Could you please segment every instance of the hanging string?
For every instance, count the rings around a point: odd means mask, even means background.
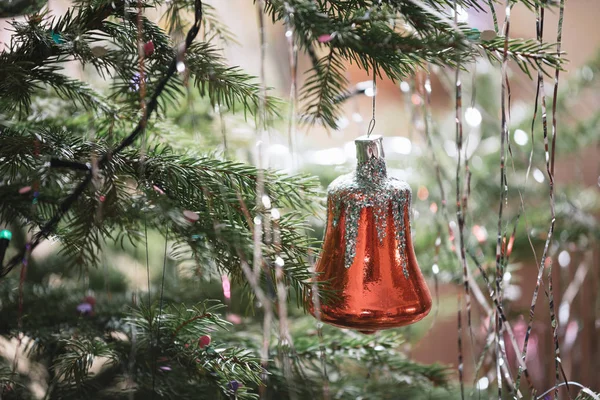
[[[287,37],[289,49],[290,65],[290,92],[289,96],[290,108],[288,119],[288,145],[292,161],[292,171],[296,171],[297,166],[295,146],[296,148],[296,128],[298,95],[297,82],[297,74],[298,70],[297,66],[298,56],[298,48],[295,42],[295,33],[289,25],[285,35]]]
[[[370,136],[374,129],[376,124],[376,83],[377,65],[375,61],[373,61],[373,67],[372,90],[372,117],[369,123],[367,134],[367,137],[371,137]]]

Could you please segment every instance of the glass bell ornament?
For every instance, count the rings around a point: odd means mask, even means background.
[[[387,176],[382,136],[362,136],[355,140],[357,156],[356,172],[338,177],[328,186],[327,219],[323,249],[316,266],[316,280],[321,282],[323,289],[331,291],[333,295],[321,306],[320,315],[322,322],[367,333],[412,324],[422,319],[429,313],[432,303],[431,295],[417,262],[412,243],[410,218],[411,190],[407,183]],[[314,304],[310,301],[307,308],[315,316]]]

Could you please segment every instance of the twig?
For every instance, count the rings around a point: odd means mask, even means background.
[[[201,315],[198,315],[192,318],[187,320],[177,327],[175,331],[173,332],[172,337],[176,337],[179,332],[187,325],[194,321],[199,319],[212,317],[212,313],[205,313]]]

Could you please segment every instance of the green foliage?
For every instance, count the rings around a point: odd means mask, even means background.
[[[16,232],[8,255],[19,254],[32,234],[50,226],[47,254],[34,253],[27,264],[27,279],[21,283],[14,270],[0,280],[0,335],[10,338],[24,337],[20,351],[45,374],[35,377],[8,366],[0,368],[1,398],[33,399],[32,381],[42,386],[46,399],[130,399],[166,398],[255,399],[261,391],[268,399],[323,398],[326,386],[334,399],[452,398],[446,366],[417,364],[403,354],[398,334],[367,336],[327,328],[322,336],[313,329],[314,321],[294,315],[291,334],[294,345],[281,335],[266,350],[266,358],[261,361],[263,334],[257,327],[267,308],[256,301],[241,265],[262,270],[259,287],[273,303],[282,287],[290,301],[302,302],[310,290],[308,261],[317,251],[307,219],[320,213],[322,193],[315,177],[267,171],[175,143],[176,134],[197,135],[196,127],[182,122],[184,96],[202,107],[203,132],[216,131],[210,110],[219,107],[220,112],[257,115],[263,90],[255,78],[227,64],[218,46],[235,40],[212,6],[202,5],[203,39],[190,44],[184,56],[177,49],[192,13],[198,3],[188,0],[127,2],[122,0],[79,0],[58,18],[43,10],[11,23],[15,34],[0,55],[0,222]],[[483,53],[494,62],[502,58],[504,37],[485,42],[467,39],[468,25],[454,26],[450,19],[453,4],[482,9],[476,0],[370,1],[275,0],[266,2],[267,15],[293,29],[295,42],[310,55],[313,64],[301,93],[305,122],[335,127],[343,96],[348,92],[345,67],[349,62],[370,73],[398,81],[429,65],[465,67]],[[508,43],[508,57],[522,69],[560,67],[562,60],[550,45],[512,38]],[[256,190],[259,171],[264,175],[265,193],[282,217],[265,220],[278,230],[279,242],[264,236],[261,265],[253,266],[255,215],[264,210]],[[63,71],[65,63],[73,61],[96,74],[104,83],[94,86]],[[230,275],[236,296],[227,307],[213,300],[222,275]],[[140,104],[158,93],[158,114],[140,124]],[[165,6],[165,29],[137,11]],[[279,116],[278,100],[268,97],[265,110],[269,121]],[[236,310],[255,312],[237,326],[226,320]],[[80,313],[76,307],[89,300],[90,289],[96,293],[92,312]],[[152,41],[155,51],[140,60],[139,45]],[[284,261],[283,276],[278,289],[275,259]],[[164,81],[179,62],[185,63],[184,73]],[[212,343],[203,349],[196,344],[201,335],[211,335]],[[135,125],[144,140],[126,142]],[[140,268],[148,282],[148,293],[140,293]],[[186,220],[183,210],[196,212],[199,221]],[[522,0],[528,7],[536,6],[535,0]]]
[[[348,89],[343,66],[345,62],[353,63],[368,73],[387,77],[397,82],[430,65],[455,67],[459,59],[462,68],[474,61],[482,52],[492,61],[501,61],[506,39],[500,36],[490,42],[467,39],[471,29],[465,24],[454,25],[451,16],[453,1],[429,1],[424,3],[393,1],[347,1],[341,2],[290,0],[276,0],[267,2],[266,10],[274,20],[282,20],[294,30],[296,43],[310,54],[313,60],[313,68],[302,93],[302,100],[306,103],[304,120],[309,123],[320,122],[331,128],[336,128],[341,106],[336,99],[343,98]],[[507,56],[529,75],[529,69],[540,66],[547,69],[560,67],[563,60],[550,44],[539,45],[535,40],[510,39],[508,43]],[[482,9],[477,2],[463,0],[459,5]],[[316,53],[322,47],[329,54],[319,59]]]

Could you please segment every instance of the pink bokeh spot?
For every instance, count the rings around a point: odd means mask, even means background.
[[[227,314],[226,318],[227,320],[228,321],[234,324],[240,324],[242,323],[242,319],[239,315],[235,314]]]
[[[224,296],[226,300],[229,300],[231,297],[231,287],[230,282],[227,275],[222,275],[222,287]]]
[[[318,41],[321,43],[326,43],[332,40],[333,38],[334,37],[330,34],[323,34],[318,37]]]

